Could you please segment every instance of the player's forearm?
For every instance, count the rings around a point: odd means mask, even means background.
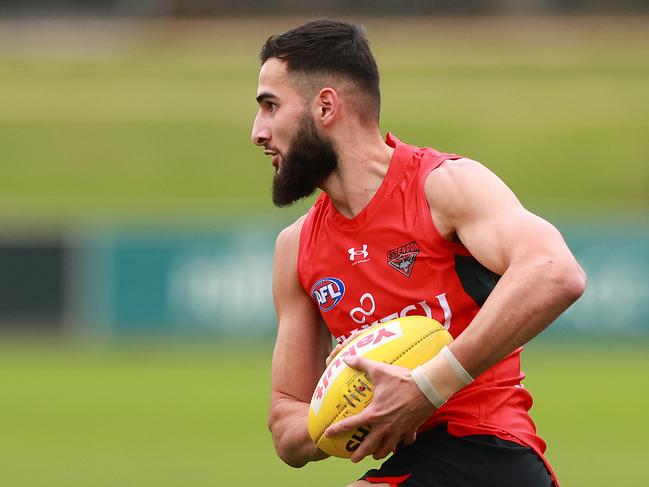
[[[449,347],[460,362],[472,377],[476,377],[517,348],[523,345],[543,330],[577,299],[581,296],[585,287],[585,273],[573,259],[539,258],[510,266],[470,325]]]
[[[290,466],[298,468],[303,466],[310,461],[317,461],[327,457],[315,444],[309,436],[307,422],[309,405],[292,399],[284,398],[273,401],[269,416],[269,428],[272,434],[274,446],[279,457]]]

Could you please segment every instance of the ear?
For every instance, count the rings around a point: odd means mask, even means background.
[[[332,124],[340,110],[340,100],[335,89],[331,87],[324,87],[318,94],[315,99],[316,105],[316,112],[315,119],[324,126],[328,126]]]

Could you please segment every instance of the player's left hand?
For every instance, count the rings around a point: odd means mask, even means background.
[[[371,431],[351,457],[352,462],[356,463],[371,454],[376,459],[385,458],[399,443],[410,444],[416,439],[416,430],[434,412],[434,407],[421,392],[410,375],[410,369],[370,360],[357,355],[345,358],[345,362],[354,369],[366,372],[374,385],[374,396],[372,402],[360,413],[335,423],[327,428],[324,435],[333,436],[342,432],[354,430],[360,426],[371,425]]]

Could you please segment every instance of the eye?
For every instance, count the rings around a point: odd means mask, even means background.
[[[276,111],[278,107],[277,104],[270,102],[269,101],[267,105],[268,107],[268,111],[272,113]]]

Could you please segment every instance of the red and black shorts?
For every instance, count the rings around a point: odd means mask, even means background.
[[[375,483],[386,483],[393,487],[537,487],[553,487],[553,480],[542,459],[530,448],[489,435],[475,435],[463,437],[457,437],[448,433],[445,427],[439,427],[420,434],[413,444],[398,448],[396,452],[377,469],[370,470],[360,479]]]

